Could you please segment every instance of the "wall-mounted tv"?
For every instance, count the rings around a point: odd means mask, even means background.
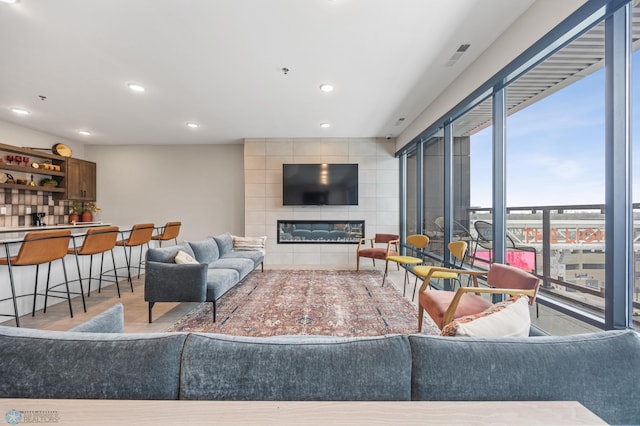
[[[295,206],[306,205],[358,205],[358,164],[283,164],[283,205]]]

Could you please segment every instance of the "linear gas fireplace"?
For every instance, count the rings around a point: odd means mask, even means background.
[[[334,221],[324,220],[309,220],[305,221],[293,220],[278,220],[277,223],[278,228],[277,239],[278,244],[316,243],[329,244],[357,244],[361,238],[365,235],[364,230],[365,224],[365,220],[338,220]]]

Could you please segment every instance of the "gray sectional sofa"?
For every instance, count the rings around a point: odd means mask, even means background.
[[[152,323],[152,308],[156,302],[213,302],[213,321],[216,321],[216,301],[261,264],[263,271],[264,251],[260,250],[234,250],[233,237],[228,232],[220,235],[206,238],[198,241],[183,242],[175,246],[149,249],[146,254],[144,300],[149,303],[149,322]],[[196,260],[198,264],[177,264],[174,260],[176,255],[179,251],[183,251]]]
[[[293,336],[253,338],[200,333],[170,333],[122,334],[122,306],[116,307],[69,332],[58,332],[0,327],[0,398],[48,398],[226,400],[417,400],[505,401],[577,400],[607,422],[614,424],[640,424],[640,338],[635,331],[613,331],[564,337],[498,338],[462,338],[419,335],[396,335],[360,338]]]

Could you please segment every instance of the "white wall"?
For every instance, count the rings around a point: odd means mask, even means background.
[[[350,267],[355,268],[355,258],[356,244],[277,244],[277,220],[365,220],[365,231],[368,237],[378,233],[399,233],[399,161],[393,156],[395,140],[350,138],[336,139],[246,139],[244,146],[245,190],[245,233],[251,236],[267,236],[267,252],[265,263],[269,265],[325,265]],[[282,163],[359,163],[359,206],[348,206],[291,207],[282,205]]]
[[[74,157],[97,162],[97,203],[102,209],[96,216],[105,222],[121,226],[137,223],[150,222],[160,225],[168,221],[179,220],[183,222],[180,239],[196,239],[228,231],[241,236],[244,232],[244,193],[243,144],[229,145],[87,145],[23,127],[0,120],[0,143],[18,146],[45,148],[50,149],[55,143],[63,143],[71,147]]]
[[[0,143],[21,147],[46,148],[50,150],[57,143],[62,143],[68,146],[72,149],[74,157],[84,159],[84,144],[79,143],[38,131],[0,120]]]
[[[102,209],[98,217],[104,221],[123,226],[138,223],[152,222],[157,225],[176,220],[183,223],[179,240],[194,240],[228,231],[241,236],[244,232],[244,192],[243,145],[232,145],[135,145],[131,146],[115,145],[86,146],[87,159],[97,163],[97,203]]]
[[[586,0],[538,0],[518,19],[470,66],[433,102],[397,137],[396,150],[399,150],[465,98],[472,92],[478,88],[563,20],[586,2]]]

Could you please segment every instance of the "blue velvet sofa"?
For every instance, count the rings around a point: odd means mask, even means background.
[[[216,321],[216,301],[260,265],[264,271],[264,250],[234,250],[233,237],[228,232],[220,235],[206,238],[202,240],[182,243],[174,246],[162,248],[151,248],[146,252],[144,300],[149,303],[149,323],[152,323],[152,308],[156,302],[213,302],[213,321]],[[196,260],[197,264],[177,264],[174,259],[180,250]]]
[[[613,331],[561,337],[547,336],[523,338],[465,338],[418,335],[396,335],[356,338],[293,336],[253,338],[201,333],[167,333],[123,334],[122,305],[117,306],[68,332],[59,332],[0,327],[0,398],[46,398],[224,400],[397,400],[524,401],[577,400],[610,424],[640,424],[640,336],[634,331]]]

